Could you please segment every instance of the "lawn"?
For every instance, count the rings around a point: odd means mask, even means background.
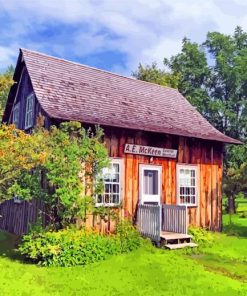
[[[214,242],[212,247],[204,247],[198,255],[192,255],[192,258],[204,266],[207,270],[222,274],[228,277],[237,279],[242,282],[247,283],[247,217],[242,219],[242,214],[247,211],[247,199],[237,199],[238,205],[237,214],[230,216],[226,214],[223,215],[223,233],[214,233],[213,236]]]
[[[247,218],[240,218],[237,214],[232,220],[231,231],[239,234],[239,236],[230,236],[226,234],[213,234],[214,242],[212,247],[203,247],[199,253],[186,254],[182,251],[168,251],[148,246],[128,254],[112,257],[105,261],[90,265],[86,267],[60,268],[52,268],[40,267],[30,264],[24,264],[12,250],[15,243],[15,237],[5,233],[0,233],[0,287],[1,295],[55,295],[126,295],[168,295],[172,296],[185,295],[218,295],[247,295],[247,239],[246,235]],[[224,216],[225,226],[225,231],[230,230],[227,224],[228,218]]]

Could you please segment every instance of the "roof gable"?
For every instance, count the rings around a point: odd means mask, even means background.
[[[240,143],[240,142],[224,135],[217,130],[175,89],[141,81],[86,66],[25,49],[21,49],[22,57],[26,65],[37,99],[46,113],[52,118],[67,120],[74,120],[86,123],[120,127],[155,132],[180,135],[185,136],[231,143]]]

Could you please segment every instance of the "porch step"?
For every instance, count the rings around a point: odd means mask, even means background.
[[[189,247],[194,248],[192,247],[197,247],[198,245],[192,242],[188,242],[190,243],[183,243],[173,244],[169,244],[165,245],[166,248],[171,249],[171,250],[184,248]]]
[[[192,237],[191,235],[187,234],[178,233],[170,232],[161,232],[160,235],[161,238],[167,241],[172,240],[189,239],[193,238]]]

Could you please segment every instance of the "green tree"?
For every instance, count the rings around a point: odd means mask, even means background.
[[[157,63],[154,62],[150,65],[143,66],[142,64],[139,64],[137,71],[133,72],[131,75],[137,79],[141,80],[158,84],[164,86],[172,87],[173,88],[177,88],[178,86],[179,79],[179,75],[173,74],[166,71],[158,68]]]
[[[7,68],[7,69],[4,73],[0,74],[0,119],[2,118],[4,110],[9,92],[10,88],[14,82],[12,78],[13,76],[14,70],[13,66],[11,66]]]
[[[238,26],[232,36],[216,32],[212,32],[208,33],[204,46],[208,53],[212,63],[211,70],[211,76],[209,88],[209,92],[211,100],[211,122],[221,131],[228,135],[236,138],[245,140],[246,136],[247,120],[246,121],[247,109],[247,102],[246,98],[247,92],[247,76],[245,70],[247,66],[247,34]]]
[[[204,43],[198,44],[186,38],[183,39],[181,52],[174,56],[168,59],[164,58],[164,64],[171,76],[179,77],[177,86],[178,90],[219,130],[227,135],[241,140],[246,143],[247,129],[247,74],[246,70],[247,66],[247,33],[243,31],[241,27],[237,27],[232,35],[227,35],[217,32],[209,32]],[[240,175],[237,170],[242,163],[247,163],[247,152],[240,157],[238,149],[231,147],[227,147],[225,154],[225,175],[224,184],[225,192],[230,199],[234,192],[241,190],[239,185],[246,178],[242,176],[237,183],[237,179]],[[135,77],[143,80],[150,81],[150,76],[146,75],[142,75],[143,70],[139,67]],[[155,63],[155,71],[150,71],[160,77],[164,70],[158,68]],[[235,208],[234,201],[228,203]],[[152,66],[146,66],[146,69],[152,69]],[[151,82],[160,82],[157,78]],[[247,170],[241,170],[243,174],[247,173]],[[234,188],[234,182],[238,185]],[[242,184],[244,189],[245,184]]]
[[[48,131],[40,127],[31,134],[27,134],[17,129],[13,125],[7,126],[3,124],[0,128],[0,202],[11,198],[15,196],[28,201],[34,197],[43,201],[46,205],[52,225],[56,228],[61,228],[71,223],[74,223],[76,218],[86,219],[87,212],[92,210],[94,203],[94,195],[101,193],[103,186],[102,182],[97,177],[100,173],[102,169],[108,165],[107,151],[102,141],[103,132],[100,128],[96,128],[94,133],[91,129],[86,130],[77,122],[65,122],[58,128],[54,126]]]
[[[27,199],[30,199],[32,195],[32,189],[35,185],[32,181],[30,171],[44,164],[45,156],[46,154],[44,144],[42,140],[43,138],[36,134],[31,136],[20,130],[16,129],[14,125],[6,126],[8,125],[1,125],[0,128],[0,202],[11,198],[15,195],[23,196]],[[21,185],[24,181],[30,185],[26,187]]]
[[[75,218],[80,218],[86,220],[87,212],[92,211],[94,204],[94,196],[102,191],[102,184],[97,177],[104,167],[108,165],[107,151],[102,142],[103,131],[98,127],[93,134],[92,129],[86,130],[77,122],[65,123],[60,124],[60,128],[52,127],[46,140],[47,157],[41,170],[41,174],[44,174],[46,181],[46,186],[44,188],[46,195],[41,195],[41,199],[45,197],[45,203],[49,206],[54,225],[59,228],[69,224],[75,222]]]
[[[170,69],[173,74],[180,78],[178,82],[178,89],[203,115],[210,119],[210,111],[209,109],[210,99],[208,91],[208,85],[210,77],[210,70],[209,66],[207,62],[206,53],[203,51],[201,46],[196,43],[192,43],[188,38],[184,38],[182,42],[182,49],[180,53],[175,56],[173,56],[169,59],[164,58],[164,64]]]

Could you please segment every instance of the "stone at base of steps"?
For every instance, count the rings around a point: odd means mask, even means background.
[[[193,247],[197,247],[198,245],[192,242],[188,242],[190,243],[186,243],[170,244],[166,244],[165,247],[172,250],[175,249],[179,249],[188,247],[193,248]]]

